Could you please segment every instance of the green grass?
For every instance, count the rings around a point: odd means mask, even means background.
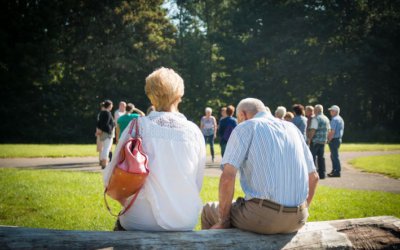
[[[394,154],[392,155],[372,156],[366,157],[362,157],[351,160],[350,163],[356,168],[363,170],[367,172],[378,173],[394,178],[400,178],[400,154]]]
[[[400,150],[400,144],[377,144],[349,143],[343,143],[345,144],[341,144],[340,149],[341,152],[346,152],[365,151],[385,151]]]
[[[19,157],[23,158],[44,157],[76,157],[97,156],[96,148],[96,144],[0,144],[0,158],[17,158]],[[339,152],[362,151],[381,151],[400,150],[400,144],[342,144]],[[220,147],[218,143],[214,144],[215,155],[220,155]],[[207,155],[210,155],[209,145],[207,145]],[[327,145],[325,151],[329,153],[329,148]]]
[[[0,169],[0,188],[2,192],[0,199],[0,225],[9,225],[61,229],[88,230],[97,230],[106,231],[112,229],[115,221],[114,217],[110,216],[104,205],[102,181],[100,173],[93,173],[41,170]],[[317,221],[385,215],[400,216],[400,194],[339,189],[320,186],[310,209],[310,221]],[[218,199],[218,178],[206,177],[204,183],[201,195],[203,201],[213,201]],[[235,197],[243,195],[237,181]],[[117,212],[119,207],[115,202],[111,201],[113,209]],[[195,228],[199,229],[200,225]]]
[[[75,157],[96,156],[99,154],[96,151],[96,144],[0,144],[0,158],[15,158],[20,157],[24,158],[41,157]]]

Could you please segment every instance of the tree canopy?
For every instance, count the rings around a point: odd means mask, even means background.
[[[238,103],[243,97],[257,97],[273,110],[281,104],[289,109],[296,103],[307,105],[323,104],[327,108],[334,104],[339,105],[346,124],[345,141],[400,141],[399,125],[400,63],[400,1],[384,0],[327,1],[321,0],[308,1],[206,0],[170,0],[165,3],[161,0],[107,1],[80,0],[30,1],[8,0],[1,4],[0,49],[0,77],[2,84],[0,95],[3,101],[0,111],[3,116],[1,142],[89,142],[94,140],[94,128],[100,102],[104,99],[132,102],[144,111],[150,104],[144,93],[144,81],[146,76],[159,66],[172,67],[185,79],[185,94],[180,109],[189,119],[198,122],[207,105],[218,111],[221,106]]]

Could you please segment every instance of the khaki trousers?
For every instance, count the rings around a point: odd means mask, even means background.
[[[236,202],[233,201],[230,216],[231,226],[237,228],[257,233],[264,234],[290,233],[298,231],[305,223],[308,217],[308,210],[306,207],[297,209],[297,212],[284,212],[282,208],[278,210],[265,206],[260,202],[252,200],[246,201],[242,198],[238,198]],[[201,217],[202,229],[208,229],[218,222],[218,202],[211,202],[204,205]]]

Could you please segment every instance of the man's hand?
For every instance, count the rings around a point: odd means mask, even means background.
[[[219,220],[216,224],[211,227],[211,229],[222,229],[230,227],[230,212],[232,204],[232,200],[234,195],[235,180],[237,171],[233,165],[226,163],[228,164],[224,164],[224,168],[220,178],[219,187],[219,212],[218,214]]]
[[[225,223],[221,221],[212,226],[210,229],[225,229],[230,228],[230,224],[229,219],[227,223],[226,221]]]

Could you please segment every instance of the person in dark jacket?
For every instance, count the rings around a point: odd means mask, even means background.
[[[218,133],[220,137],[221,154],[224,155],[225,149],[230,136],[232,131],[237,125],[237,120],[233,116],[235,110],[234,106],[230,105],[226,108],[226,112],[227,116],[220,121]]]
[[[97,122],[96,131],[96,136],[99,136],[102,144],[102,148],[99,155],[100,163],[101,167],[104,169],[107,164],[109,160],[109,154],[112,146],[114,133],[115,123],[111,111],[113,107],[113,103],[109,100],[105,100],[104,102],[102,111],[99,113]]]

